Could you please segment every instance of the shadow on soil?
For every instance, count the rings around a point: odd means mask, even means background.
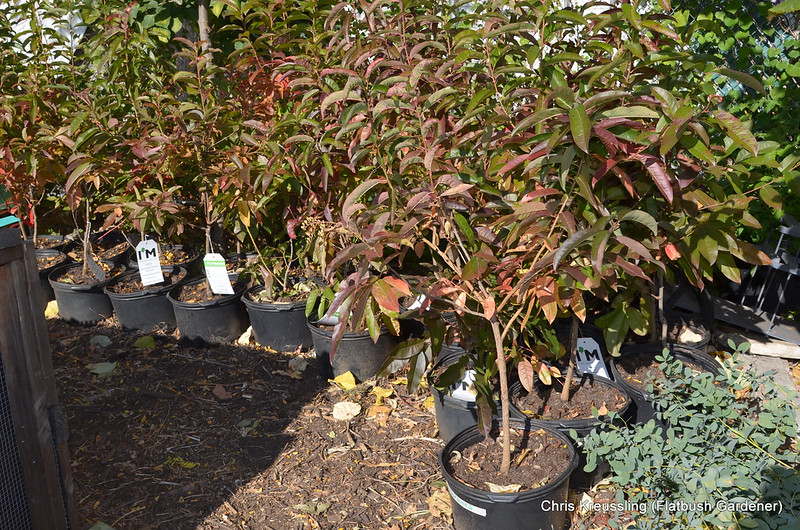
[[[254,477],[268,469],[295,435],[289,425],[324,387],[311,357],[306,368],[292,364],[297,355],[281,354],[254,347],[181,345],[172,335],[152,334],[137,343],[140,337],[107,324],[90,328],[70,326],[57,319],[48,320],[59,398],[68,411],[71,435],[72,469],[82,529],[101,521],[115,528],[216,528],[215,522],[205,520]]]

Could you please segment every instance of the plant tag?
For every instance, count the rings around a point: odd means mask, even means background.
[[[142,240],[136,247],[137,260],[139,268],[139,274],[143,286],[146,286],[165,282],[161,267],[158,242],[151,240]]]
[[[577,338],[577,344],[576,359],[578,372],[583,374],[588,373],[597,375],[606,378],[610,378],[605,364],[603,360],[600,347],[596,340],[592,338]]]
[[[338,308],[332,315],[328,316],[327,313],[320,319],[316,323],[329,326],[335,326],[339,322],[340,318],[340,311]],[[341,282],[334,297],[334,301],[345,290],[346,286],[346,282]]]
[[[207,282],[209,286],[214,294],[234,294],[234,292],[228,274],[223,256],[217,253],[209,253],[203,259]]]
[[[474,383],[476,379],[476,372],[472,369],[466,369],[463,377],[456,383],[450,386],[450,394],[454,399],[458,399],[463,401],[472,402],[476,402],[476,394],[474,388]]]

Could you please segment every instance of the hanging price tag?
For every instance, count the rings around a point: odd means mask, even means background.
[[[143,286],[146,286],[165,282],[161,267],[158,242],[151,240],[145,240],[139,242],[136,248],[137,259],[140,278]]]
[[[217,253],[208,253],[203,260],[207,282],[213,293],[218,294],[235,294],[230,281],[223,256]]]
[[[597,341],[592,338],[578,338],[576,355],[577,369],[579,373],[586,373],[598,375],[602,377],[609,378],[607,369],[602,357],[601,349]]]

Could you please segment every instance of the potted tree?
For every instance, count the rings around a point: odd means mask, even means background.
[[[648,304],[635,283],[649,281],[653,269],[669,274],[665,263],[675,263],[698,285],[715,267],[734,277],[733,256],[756,262],[764,258],[751,246],[721,231],[721,222],[751,222],[745,207],[754,197],[737,193],[735,184],[750,176],[750,167],[759,163],[759,146],[745,125],[716,104],[719,100],[703,91],[714,67],[697,64],[681,47],[666,17],[641,12],[634,3],[603,13],[557,10],[548,2],[511,10],[496,5],[451,11],[440,5],[421,23],[406,11],[381,18],[378,29],[359,27],[356,14],[346,21],[359,29],[360,44],[389,50],[383,63],[366,66],[353,59],[328,74],[320,111],[333,115],[323,130],[338,141],[327,154],[334,166],[357,171],[353,158],[368,168],[369,176],[344,200],[339,229],[357,236],[336,255],[340,260],[361,256],[352,289],[341,293],[333,302],[353,304],[407,256],[428,254],[442,272],[420,287],[428,300],[419,312],[434,311],[438,302],[456,311],[462,332],[474,333],[476,348],[486,353],[478,392],[479,426],[483,433],[491,433],[492,376],[499,384],[503,449],[497,480],[504,481],[511,466],[508,373],[513,367],[526,388],[537,378],[548,380],[559,374],[539,358],[536,345],[546,342],[534,323],[552,323],[560,314],[585,319],[591,299],[608,303],[604,318],[596,320],[614,354],[630,329],[643,335],[649,331]],[[454,499],[456,526],[497,525],[488,514],[528,521],[538,518],[509,510],[509,498],[471,487],[470,500],[465,500],[461,483],[448,474],[454,459],[482,437],[476,433],[452,439],[441,455]],[[412,382],[424,368],[424,344],[420,340],[398,347],[395,358],[409,360]],[[387,40],[428,34],[433,26],[444,46],[383,47]],[[374,292],[380,316],[357,315],[366,320],[392,316],[392,300]],[[470,450],[472,469],[490,463]],[[388,91],[358,89],[383,83],[394,83]],[[470,319],[483,319],[488,332],[470,324]],[[514,465],[538,458],[517,454]],[[436,344],[433,329],[424,340]],[[569,399],[569,368],[565,388]],[[696,242],[697,253],[686,248]]]

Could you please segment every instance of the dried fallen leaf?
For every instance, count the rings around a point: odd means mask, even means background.
[[[252,327],[248,327],[248,329],[237,339],[237,343],[244,346],[249,345],[251,341],[252,333],[253,332]]]
[[[376,395],[376,405],[382,405],[384,398],[391,397],[394,393],[394,388],[384,388],[379,386],[375,386],[370,393]]]
[[[307,368],[308,364],[307,360],[303,356],[298,356],[291,359],[288,364],[288,371],[303,372]]]
[[[372,405],[368,411],[367,415],[367,419],[374,419],[378,425],[382,426],[386,426],[388,418],[392,411],[392,408],[382,405]]]
[[[353,375],[350,371],[348,371],[334,378],[333,381],[336,384],[341,388],[346,391],[352,390],[356,385],[355,379]]]
[[[423,406],[426,408],[431,409],[435,407],[434,398],[432,395],[427,397],[423,403]]]
[[[522,488],[522,484],[499,485],[488,482],[485,483],[491,493],[511,493],[518,492]]]
[[[45,311],[45,318],[53,318],[57,316],[59,312],[57,303],[54,299],[48,302]]]
[[[222,400],[227,400],[232,398],[234,395],[227,391],[223,385],[217,384],[211,392],[218,398]]]
[[[598,409],[598,414],[601,416],[608,415],[609,411],[605,402],[603,402],[603,404]]]
[[[450,502],[450,496],[446,489],[438,488],[433,493],[427,500],[428,509],[434,517],[443,518],[443,516],[450,517],[452,514],[452,508]]]
[[[333,415],[334,419],[342,421],[349,421],[357,416],[362,411],[361,405],[356,403],[343,401],[335,404],[333,407]]]
[[[96,374],[99,378],[103,378],[108,377],[112,375],[117,366],[117,362],[103,362],[99,363],[94,363],[86,365],[86,368],[92,373]]]
[[[111,345],[112,343],[111,339],[107,336],[103,335],[95,335],[90,340],[90,345],[95,346],[99,348],[103,348]]]

